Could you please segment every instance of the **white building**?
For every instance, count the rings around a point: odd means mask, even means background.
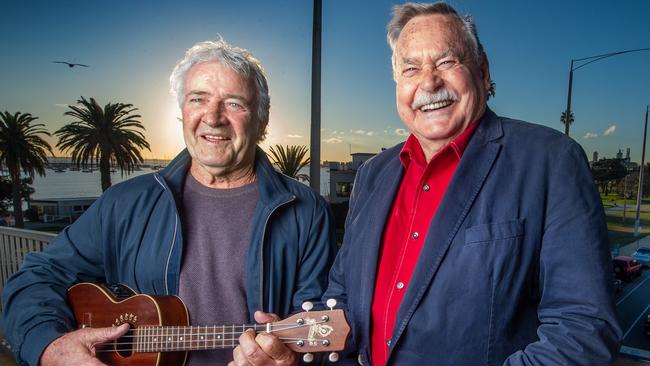
[[[376,155],[376,153],[352,153],[352,162],[348,164],[340,164],[340,166],[337,170],[334,165],[330,163],[330,179],[329,202],[332,203],[339,203],[348,201],[352,190],[356,172],[362,164],[369,159]]]
[[[84,197],[82,198],[54,198],[36,199],[31,201],[30,205],[37,210],[39,218],[44,222],[61,221],[71,223],[84,213],[89,207],[98,197]]]

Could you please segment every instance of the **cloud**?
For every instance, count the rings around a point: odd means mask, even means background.
[[[302,136],[300,135],[292,134],[288,134],[287,137],[290,138],[302,138]]]
[[[56,103],[58,104],[53,104],[57,107],[67,108],[68,106],[68,104]]]
[[[333,137],[328,139],[322,140],[326,143],[331,144],[338,144],[343,142],[343,140],[337,137]]]
[[[399,136],[408,136],[410,132],[407,130],[402,128],[399,128],[395,129],[395,134]]]
[[[607,136],[614,133],[616,129],[616,125],[612,125],[603,132],[603,136]]]
[[[365,134],[368,136],[372,136],[376,133],[374,131],[370,131]]]
[[[352,131],[356,134],[362,135],[366,134],[366,131],[364,130],[355,130],[357,131]]]
[[[589,139],[596,138],[598,135],[599,134],[588,132],[581,138],[585,139]]]

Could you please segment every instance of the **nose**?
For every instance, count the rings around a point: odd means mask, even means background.
[[[217,126],[223,123],[224,118],[222,105],[220,101],[213,101],[206,105],[203,115],[202,122],[212,127]]]
[[[427,65],[423,67],[421,74],[421,79],[419,85],[420,89],[427,91],[435,91],[443,85],[443,81],[439,74],[438,70],[436,70],[434,66]]]

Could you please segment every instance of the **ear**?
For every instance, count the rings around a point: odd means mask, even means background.
[[[268,119],[265,121],[261,121],[259,127],[258,139],[258,143],[259,143],[265,140],[266,136],[268,131],[267,132],[268,123]]]

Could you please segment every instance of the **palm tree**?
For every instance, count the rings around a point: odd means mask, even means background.
[[[45,175],[45,166],[47,162],[47,153],[53,154],[51,146],[40,135],[51,136],[44,128],[44,124],[39,123],[33,124],[31,123],[39,118],[30,114],[17,112],[12,115],[8,111],[0,112],[0,163],[5,164],[9,173],[12,185],[12,197],[15,221],[15,226],[19,228],[24,227],[22,207],[21,188],[21,171],[33,179],[35,171],[41,176]]]
[[[566,111],[561,113],[561,121],[565,126],[565,134],[567,134],[568,136],[569,127],[574,121],[574,116],[573,112],[570,112],[568,122],[567,121],[566,115]]]
[[[277,165],[280,172],[290,177],[295,179],[308,181],[310,177],[306,174],[300,174],[298,173],[300,169],[310,164],[310,159],[307,155],[308,151],[307,147],[303,145],[289,145],[285,147],[281,145],[277,144],[270,147],[270,153],[268,154],[271,159],[273,164]]]
[[[488,101],[491,97],[495,97],[496,95],[496,84],[491,78],[490,80],[490,84],[489,88],[487,92],[487,97]]]
[[[122,174],[132,172],[138,164],[144,161],[140,152],[143,148],[152,151],[144,137],[144,126],[137,120],[142,116],[132,113],[138,110],[133,104],[115,103],[108,103],[102,108],[93,98],[87,99],[83,97],[77,101],[77,105],[68,105],[69,110],[63,114],[78,119],[53,133],[60,139],[56,146],[63,152],[71,151],[73,163],[84,168],[95,163],[99,163],[99,172],[101,173],[102,191],[107,190],[111,185],[111,163],[118,166]]]

